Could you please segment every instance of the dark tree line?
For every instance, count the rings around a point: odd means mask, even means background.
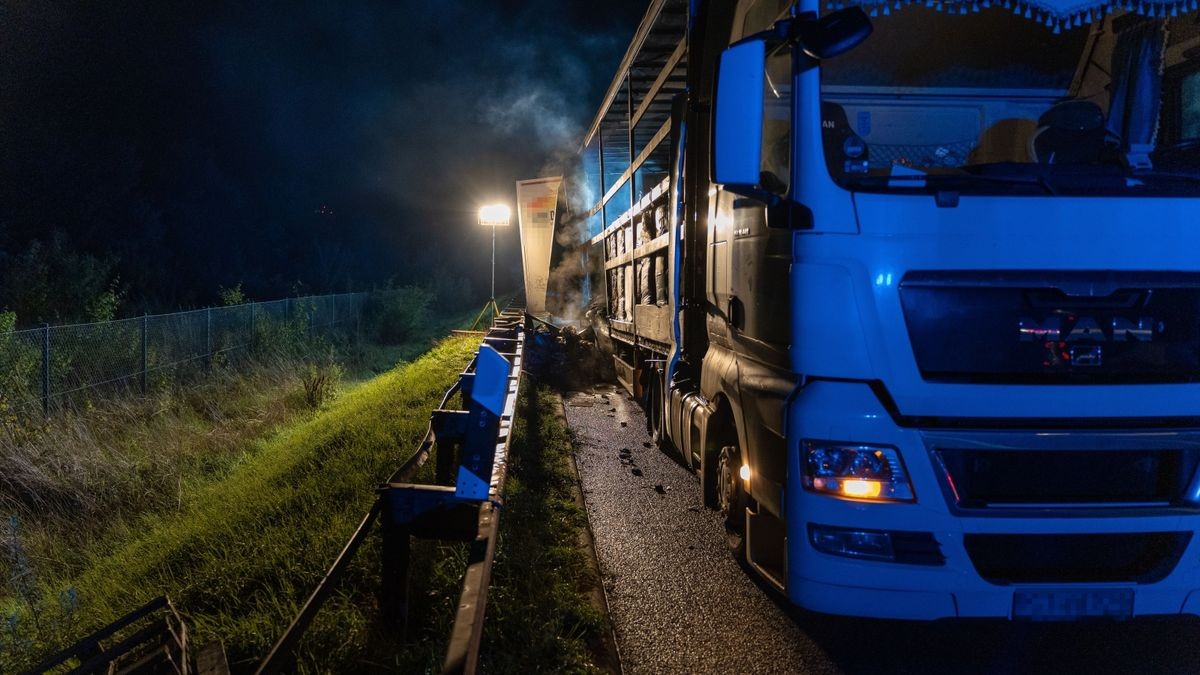
[[[513,180],[537,175],[556,146],[578,144],[578,126],[585,125],[644,7],[644,0],[628,0],[627,7],[556,2],[432,3],[385,0],[257,2],[160,0],[113,0],[109,2],[28,2],[0,0],[0,311],[15,311],[20,325],[167,311],[219,302],[218,291],[240,283],[250,299],[357,290],[387,283],[449,285],[465,278],[477,289],[487,288],[490,236],[473,225],[477,200],[511,196]],[[514,228],[501,234],[498,282],[503,289],[520,283],[519,255]]]
[[[0,293],[0,308],[16,311],[20,322],[83,320],[104,316],[97,304],[116,298],[125,312],[164,310],[213,302],[219,287],[242,283],[251,297],[275,297],[298,291],[331,292],[369,284],[391,275],[367,274],[379,266],[362,234],[373,229],[361,204],[340,208],[348,199],[336,176],[288,168],[278,149],[253,138],[270,122],[263,100],[239,100],[236,91],[219,92],[206,30],[214,28],[211,17],[177,3],[12,3],[0,17]]]

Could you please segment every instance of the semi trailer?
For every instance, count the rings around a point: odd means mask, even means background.
[[[1094,2],[1063,0],[736,0],[653,0],[583,141],[568,188],[574,214],[558,226],[582,229],[591,302],[587,312],[624,386],[644,404],[651,435],[699,477],[704,503],[724,515],[730,549],[799,607],[833,614],[912,619],[983,617],[1034,619],[1200,614],[1200,246],[1200,32],[1196,0]]]

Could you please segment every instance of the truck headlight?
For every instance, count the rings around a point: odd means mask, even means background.
[[[803,486],[810,491],[847,498],[883,501],[916,501],[906,470],[897,450],[887,446],[844,444],[807,440],[802,442]]]

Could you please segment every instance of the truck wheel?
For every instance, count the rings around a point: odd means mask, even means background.
[[[747,500],[743,481],[740,476],[742,461],[738,446],[724,446],[720,452],[717,470],[717,503],[724,523],[728,548],[739,559],[744,556],[745,540],[744,534]]]
[[[659,441],[661,422],[661,395],[659,381],[656,371],[650,370],[647,377],[645,406],[647,431],[655,442]]]
[[[665,426],[664,409],[666,405],[663,377],[656,371],[652,372],[648,386],[647,409],[647,428],[652,440],[659,449],[669,455],[677,452],[667,436]]]

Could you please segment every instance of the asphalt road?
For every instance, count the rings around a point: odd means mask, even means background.
[[[1169,620],[1119,623],[1013,624],[1006,622],[910,622],[853,620],[798,611],[750,575],[726,552],[722,526],[715,513],[701,507],[697,477],[650,444],[640,407],[620,390],[603,386],[565,396],[566,416],[576,436],[578,465],[625,673],[1055,673],[1200,673],[1200,622]]]

